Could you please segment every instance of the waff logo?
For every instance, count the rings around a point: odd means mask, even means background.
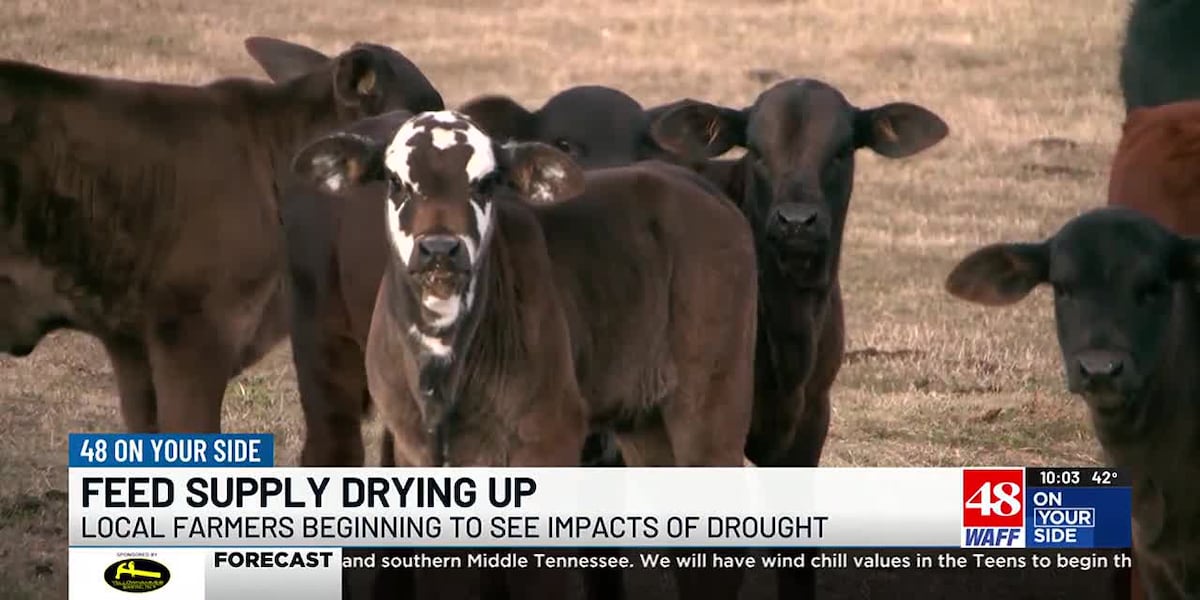
[[[962,537],[961,542],[963,548],[996,547],[1024,548],[1024,469],[963,469]]]
[[[111,587],[120,591],[134,593],[150,592],[161,588],[167,584],[170,579],[170,570],[160,562],[145,558],[124,558],[110,565],[104,572],[104,580]]]

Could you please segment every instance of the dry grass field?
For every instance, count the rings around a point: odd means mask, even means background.
[[[834,416],[824,464],[832,466],[913,466],[1091,464],[1099,458],[1080,403],[1065,395],[1046,291],[1013,309],[988,310],[954,301],[940,287],[953,262],[976,245],[1005,238],[1040,238],[1080,211],[1103,202],[1108,163],[1123,118],[1116,86],[1117,53],[1125,0],[891,0],[589,1],[447,0],[436,2],[361,0],[6,0],[0,3],[0,56],[76,71],[175,82],[202,82],[222,76],[264,77],[241,47],[244,36],[273,34],[335,53],[358,39],[386,43],[403,51],[423,69],[452,105],[480,93],[506,92],[534,107],[570,84],[598,83],[621,87],[648,106],[688,96],[740,106],[751,101],[764,86],[762,70],[819,78],[837,85],[860,107],[907,99],[938,112],[951,126],[951,137],[927,153],[898,162],[861,152],[843,262],[850,352],[834,394]],[[26,359],[0,358],[0,598],[60,598],[66,596],[66,433],[120,429],[112,372],[98,344],[82,335],[59,333]],[[303,432],[289,352],[285,344],[227,389],[225,429],[274,432],[281,463],[294,464]]]

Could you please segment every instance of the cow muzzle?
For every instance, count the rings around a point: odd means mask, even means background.
[[[423,272],[433,270],[442,270],[454,272],[464,272],[470,270],[470,259],[469,252],[463,240],[458,236],[452,235],[435,234],[420,236],[416,242],[415,254],[411,269],[416,272]]]
[[[1127,352],[1104,349],[1086,349],[1076,353],[1067,360],[1069,391],[1084,397],[1093,408],[1103,411],[1115,410],[1123,407],[1128,397],[1139,388],[1139,380],[1130,356]]]
[[[817,203],[785,202],[774,207],[769,215],[767,224],[769,236],[780,248],[810,253],[821,253],[828,244],[831,233],[830,221],[827,212]]]
[[[416,241],[413,253],[414,257],[409,266],[410,271],[419,284],[423,295],[438,298],[449,298],[462,296],[471,278],[472,269],[470,252],[465,241],[459,235],[431,234],[419,237]]]
[[[830,279],[831,245],[831,226],[827,211],[817,203],[786,202],[778,205],[770,212],[767,223],[766,237],[782,272],[795,283],[820,287],[826,285]]]

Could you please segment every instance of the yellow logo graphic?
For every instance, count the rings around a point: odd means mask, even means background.
[[[104,575],[105,582],[111,587],[124,592],[139,593],[154,591],[166,585],[170,578],[170,573],[166,566],[156,561],[142,558],[136,559],[125,559],[115,562],[105,570]]]

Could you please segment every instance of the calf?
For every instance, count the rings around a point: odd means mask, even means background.
[[[463,114],[442,110],[404,119],[404,115],[381,116],[381,134],[335,134],[313,143],[296,157],[295,170],[332,191],[367,181],[388,181],[388,202],[383,213],[388,239],[388,261],[372,316],[366,356],[369,390],[394,441],[394,463],[405,465],[576,465],[587,431],[613,431],[629,464],[739,466],[750,415],[757,290],[752,236],[740,214],[719,192],[687,170],[657,162],[584,174],[565,153],[540,143],[496,144]],[[681,597],[736,597],[739,577],[724,573],[717,581],[682,576]]]
[[[1124,125],[1121,139],[1111,165],[1108,193],[1108,204],[1128,206],[1153,217],[1163,225],[1181,235],[1200,235],[1200,179],[1196,166],[1200,156],[1200,101],[1185,101],[1149,108],[1136,109],[1130,112]]]
[[[763,92],[750,107],[740,110],[689,100],[659,108],[652,130],[658,143],[688,160],[700,160],[698,168],[728,193],[743,211],[754,233],[758,259],[760,292],[755,374],[755,404],[751,430],[745,446],[746,456],[758,466],[817,466],[827,434],[830,414],[829,392],[841,365],[844,348],[844,320],[838,272],[843,231],[853,185],[855,150],[866,147],[888,158],[903,158],[929,148],[947,135],[948,127],[937,115],[915,104],[895,103],[867,109],[856,108],[834,87],[814,79],[784,80]],[[780,571],[779,598],[814,595],[815,579],[812,569]],[[701,159],[719,156],[736,145],[748,150],[739,160],[706,162]]]
[[[300,462],[307,466],[362,466],[364,457],[361,422],[371,408],[364,366],[364,348],[375,298],[386,261],[386,235],[379,217],[385,204],[386,183],[371,183],[343,191],[339,199],[306,180],[288,181],[281,191],[291,304],[290,337],[306,431]],[[416,66],[407,61],[394,65],[404,84],[389,90],[393,102],[404,109],[417,112],[444,109],[442,97]],[[288,81],[295,73],[276,64],[260,61],[267,75],[279,84]],[[354,127],[376,128],[380,124],[367,119]]]
[[[1200,99],[1200,38],[1194,34],[1200,26],[1200,4],[1192,0],[1133,0],[1125,31],[1125,38],[1120,55],[1119,82],[1126,110],[1160,105],[1190,99]]]
[[[1200,429],[1197,424],[1200,401],[1200,383],[1195,366],[1200,359],[1200,239],[1176,235],[1137,211],[1122,207],[1095,209],[1071,220],[1049,239],[1039,243],[1002,243],[986,246],[965,257],[948,276],[945,287],[953,296],[987,306],[1006,306],[1023,299],[1038,283],[1052,285],[1058,339],[1069,391],[1085,399],[1097,437],[1110,463],[1133,475],[1133,539],[1143,585],[1154,599],[1200,597],[1200,470]]]
[[[507,96],[483,96],[464,103],[458,110],[467,115],[493,138],[544,142],[568,154],[578,164],[587,169],[625,165],[639,160],[670,158],[655,142],[650,134],[650,121],[646,112],[638,102],[621,91],[607,87],[590,85],[573,87],[558,93],[536,111],[530,111]]]
[[[278,180],[301,143],[340,124],[395,107],[416,70],[400,53],[382,46],[359,44],[331,60],[313,49],[266,38],[249,38],[246,50],[272,71],[290,75],[280,84],[229,78],[201,86],[159,84],[79,75],[14,61],[0,61],[0,352],[27,355],[48,332],[62,327],[81,330],[99,338],[113,363],[126,427],[133,431],[219,431],[223,393],[228,380],[256,361],[287,333]]]

